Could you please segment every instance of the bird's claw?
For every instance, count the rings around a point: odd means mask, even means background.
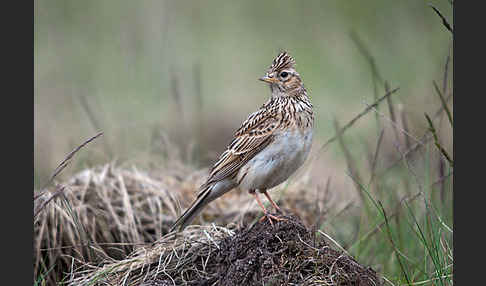
[[[264,214],[260,220],[258,221],[262,222],[266,219],[268,219],[271,225],[273,226],[273,221],[271,220],[280,221],[286,221],[287,219],[276,216],[273,215],[268,213],[264,213]]]

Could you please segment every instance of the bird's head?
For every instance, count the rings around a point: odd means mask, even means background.
[[[287,52],[283,51],[273,60],[272,65],[268,69],[265,76],[261,77],[260,80],[269,83],[273,95],[281,94],[285,94],[302,86],[302,81],[300,76],[295,69],[295,61]]]

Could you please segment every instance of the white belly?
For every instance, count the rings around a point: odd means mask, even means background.
[[[292,131],[288,131],[284,133],[276,134],[274,141],[242,167],[238,173],[237,178],[242,188],[249,190],[260,189],[258,190],[269,189],[278,185],[283,182],[299,168],[304,162],[308,155],[311,148],[312,140],[312,128],[302,133],[297,128]]]

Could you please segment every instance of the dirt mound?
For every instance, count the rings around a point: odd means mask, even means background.
[[[273,227],[267,219],[264,223],[257,222],[251,226],[238,229],[231,235],[220,240],[210,256],[194,256],[190,265],[185,265],[178,270],[179,275],[168,279],[166,274],[140,285],[146,286],[173,285],[184,281],[190,285],[382,285],[375,271],[356,262],[352,257],[331,248],[320,236],[316,236],[302,224],[299,218],[292,216],[282,216],[287,220],[274,222]],[[205,278],[201,279],[201,272],[205,273]],[[196,254],[201,249],[192,249]],[[208,247],[201,244],[201,248]],[[206,249],[200,253],[207,253]]]

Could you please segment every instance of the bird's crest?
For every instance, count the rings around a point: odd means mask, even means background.
[[[273,61],[273,62],[269,69],[270,72],[276,71],[288,68],[293,68],[295,64],[295,60],[285,51],[282,51]]]

